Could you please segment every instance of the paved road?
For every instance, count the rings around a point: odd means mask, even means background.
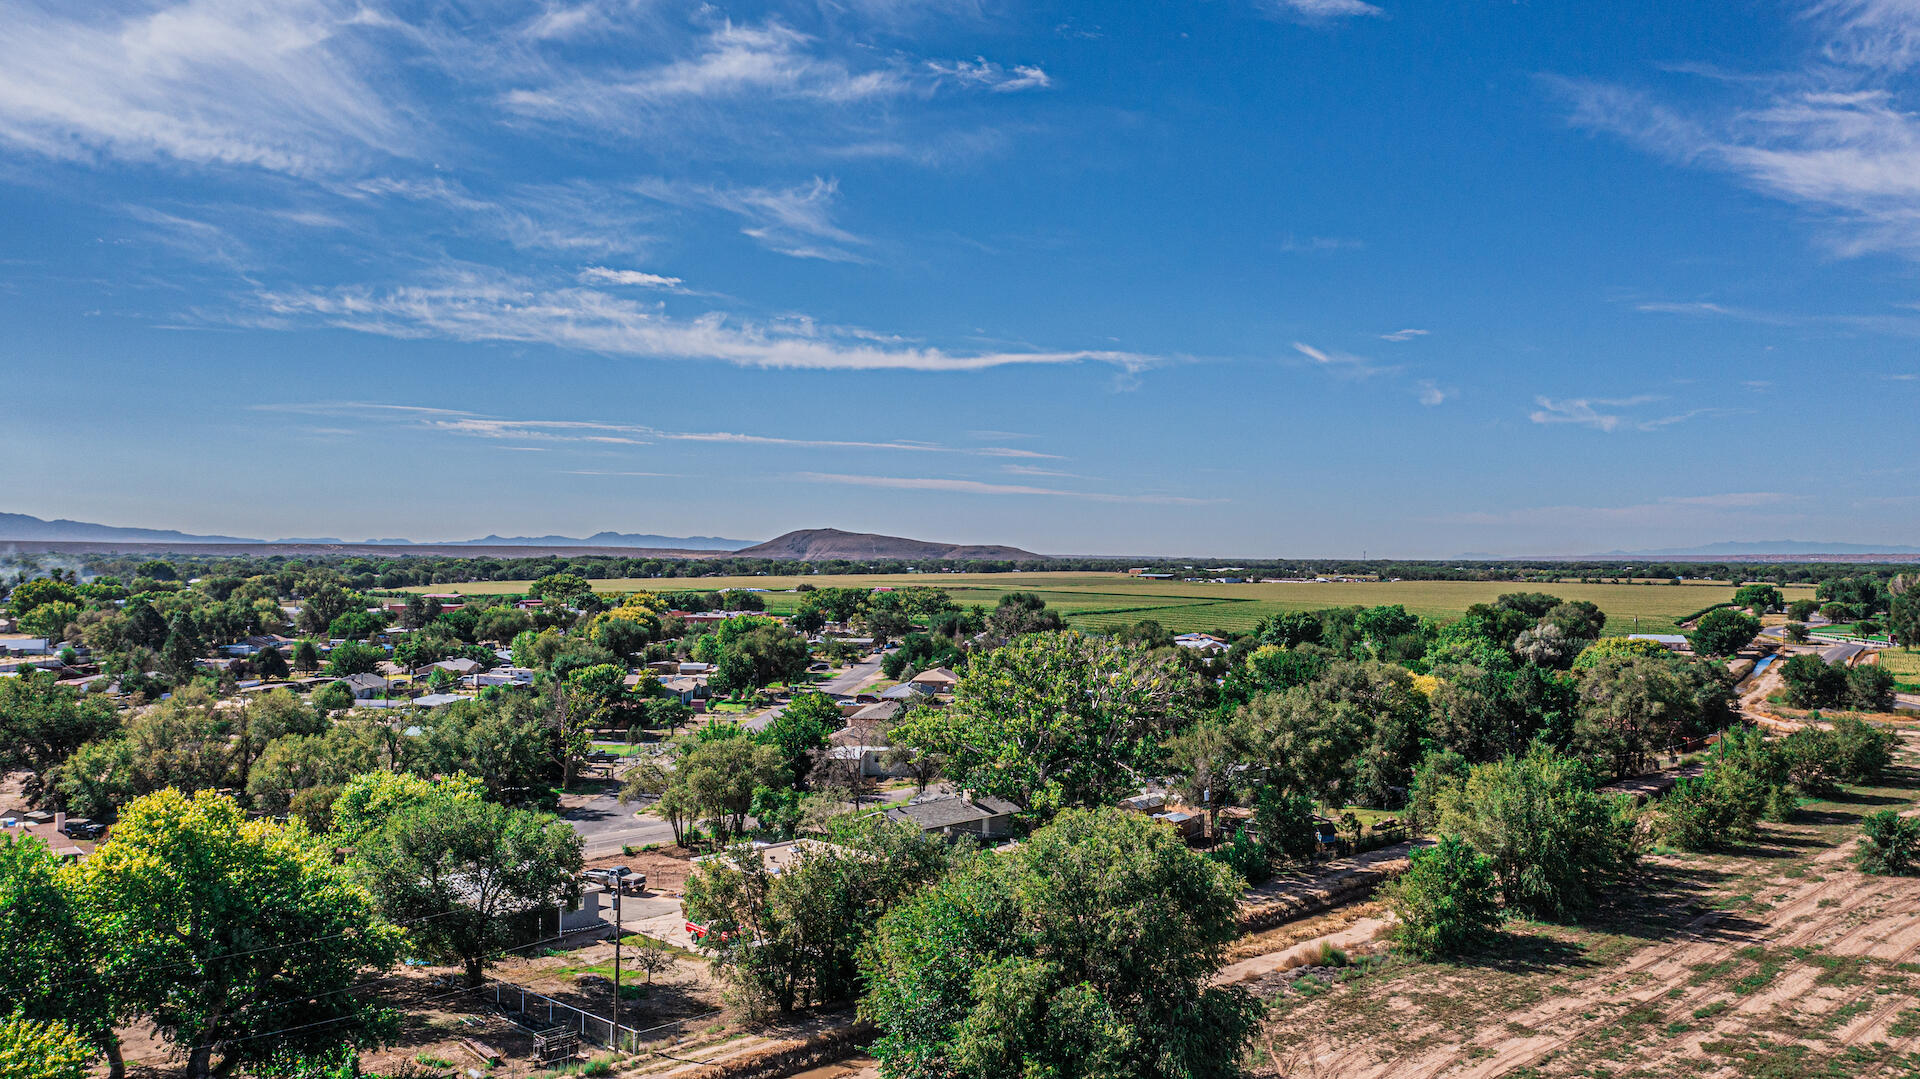
[[[1856,656],[1865,651],[1867,646],[1860,644],[1837,644],[1822,649],[1820,653],[1822,659],[1828,664],[1834,666],[1845,666]]]
[[[835,695],[852,695],[862,686],[877,677],[880,672],[881,656],[874,655],[853,665],[841,674],[815,687],[819,691]],[[783,711],[785,705],[779,705],[740,721],[742,725],[751,730],[762,730]]]
[[[582,835],[584,843],[583,855],[588,859],[618,854],[624,846],[672,842],[672,827],[662,819],[638,814],[642,807],[638,804],[621,804],[618,799],[618,785],[609,784],[606,791],[560,814]]]

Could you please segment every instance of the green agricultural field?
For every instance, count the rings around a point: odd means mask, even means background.
[[[1245,584],[1226,585],[1144,580],[1118,573],[1043,573],[765,576],[595,580],[598,591],[762,589],[769,613],[791,613],[804,595],[790,590],[802,581],[818,587],[932,586],[946,590],[959,604],[991,606],[1010,591],[1035,592],[1073,624],[1092,628],[1115,627],[1150,618],[1174,632],[1246,632],[1267,615],[1280,612],[1358,605],[1401,604],[1417,615],[1443,620],[1458,617],[1469,606],[1514,591],[1545,591],[1564,599],[1592,601],[1607,613],[1609,632],[1673,632],[1677,619],[1732,597],[1732,586],[1725,583],[1524,585],[1507,582],[1396,582]],[[422,586],[415,591],[462,591],[473,595],[523,593],[529,581]],[[1789,599],[1811,594],[1811,588],[1787,588]]]
[[[1898,648],[1881,651],[1878,662],[1893,673],[1900,691],[1905,692],[1920,693],[1920,652]]]

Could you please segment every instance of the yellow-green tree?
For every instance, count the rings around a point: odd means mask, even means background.
[[[384,970],[396,961],[403,934],[377,916],[371,895],[330,859],[328,850],[301,827],[249,819],[232,799],[205,791],[190,797],[168,788],[128,804],[113,834],[82,867],[78,900],[101,934],[110,941],[103,970],[116,992],[186,1056],[188,1079],[205,1079],[234,1065],[304,1048],[376,1043],[392,1033],[392,1017],[352,990],[369,971]]]

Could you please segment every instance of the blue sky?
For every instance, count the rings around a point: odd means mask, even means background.
[[[0,510],[236,535],[442,538],[609,530],[758,537],[820,525],[1059,552],[1420,556],[1583,552],[1783,538],[1895,544],[1920,542],[1920,288],[1920,4],[1913,0],[1609,5],[1383,0],[1168,0],[1150,4],[871,0],[703,5],[637,0],[415,4],[377,0],[212,0],[146,4],[24,0],[0,15],[0,346],[10,457]]]

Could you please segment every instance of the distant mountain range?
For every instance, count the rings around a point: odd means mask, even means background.
[[[285,538],[272,540],[216,535],[192,534],[174,530],[113,526],[63,519],[45,520],[25,514],[0,513],[0,541],[97,542],[131,541],[144,542],[299,544],[343,545],[352,544],[392,546],[613,547],[732,551],[753,545],[755,541],[706,536],[680,537],[602,531],[584,539],[552,535],[536,537],[504,537],[493,535],[477,539],[419,543],[405,538],[387,538],[352,541],[334,537]]]
[[[1046,557],[1014,547],[987,545],[954,545],[867,533],[852,533],[834,529],[807,529],[793,531],[760,544],[740,549],[736,553],[744,557],[810,561],[847,560],[851,561],[941,559],[1034,560]]]
[[[1920,547],[1882,544],[1878,545],[1825,541],[1776,540],[1772,541],[1727,541],[1692,547],[1634,551],[1614,551],[1598,557],[1655,558],[1690,557],[1721,557],[1844,554],[1852,555],[1871,554],[1920,554]]]

